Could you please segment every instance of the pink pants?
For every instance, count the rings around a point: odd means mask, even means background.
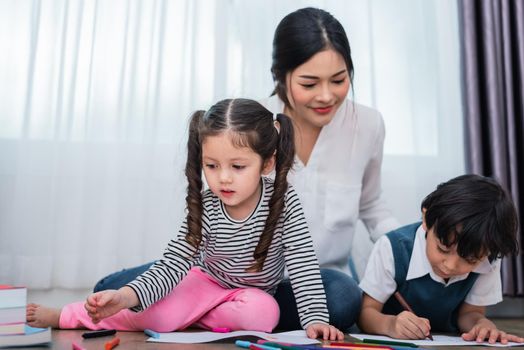
[[[203,272],[198,268],[192,268],[187,275],[171,293],[142,312],[137,313],[126,309],[95,324],[91,320],[84,307],[84,302],[78,302],[66,305],[61,312],[59,323],[59,327],[65,329],[85,328],[90,329],[114,329],[124,331],[141,331],[145,329],[149,329],[159,332],[168,332],[184,329],[192,325],[206,329],[211,329],[215,327],[225,327],[235,330],[253,330],[271,332],[277,324],[279,317],[279,311],[278,304],[272,296],[262,290],[254,288],[244,288],[228,289],[221,286],[210,276]]]

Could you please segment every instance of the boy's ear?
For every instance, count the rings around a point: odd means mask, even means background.
[[[422,226],[424,231],[427,232],[427,230],[428,232],[425,218],[426,210],[427,212],[426,208],[422,208]]]
[[[262,174],[265,175],[269,175],[274,169],[275,167],[276,157],[274,153],[270,158],[265,161],[264,162],[262,170]]]

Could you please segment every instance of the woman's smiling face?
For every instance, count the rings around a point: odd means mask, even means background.
[[[307,61],[288,74],[286,79],[287,95],[292,109],[286,109],[286,111],[298,124],[308,124],[315,127],[320,128],[329,123],[333,118],[336,112],[345,99],[349,90],[350,84],[350,79],[344,58],[338,52],[333,49],[328,49],[323,51],[318,52]]]

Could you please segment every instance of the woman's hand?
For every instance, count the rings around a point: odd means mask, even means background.
[[[123,309],[129,308],[138,305],[138,299],[134,291],[128,287],[124,287],[118,290],[106,290],[91,294],[86,300],[85,307],[89,316],[95,324],[106,318],[115,314]]]
[[[495,324],[486,318],[480,318],[477,322],[471,329],[470,331],[462,334],[462,338],[467,341],[475,341],[479,343],[483,342],[486,340],[491,344],[498,342],[502,344],[507,344],[509,341],[521,343],[524,343],[524,338],[515,335],[509,334],[505,332],[498,329]]]
[[[323,323],[312,323],[306,327],[306,333],[308,337],[313,339],[320,338],[324,340],[344,340],[344,334],[334,326]]]
[[[388,332],[391,337],[399,339],[424,339],[429,336],[431,327],[428,319],[424,318],[418,317],[411,312],[407,311],[403,311],[394,318],[392,326],[391,325],[392,329]]]

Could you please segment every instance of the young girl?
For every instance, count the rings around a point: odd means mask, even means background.
[[[279,320],[279,306],[271,295],[283,278],[285,266],[291,279],[302,326],[310,338],[343,339],[343,334],[336,328],[328,325],[329,317],[317,260],[300,203],[294,190],[288,186],[286,178],[294,159],[294,140],[291,120],[282,114],[274,115],[257,102],[245,99],[221,100],[206,112],[200,111],[193,114],[190,122],[186,171],[188,185],[186,201],[188,213],[177,237],[169,243],[162,258],[147,271],[119,290],[108,290],[91,294],[86,301],[66,305],[61,311],[32,304],[27,307],[27,323],[33,326],[42,327],[135,330],[152,329],[163,333],[195,326],[206,329],[225,327],[235,330],[245,329],[271,332]],[[203,192],[202,170],[209,189]],[[275,180],[264,177],[275,169]]]

